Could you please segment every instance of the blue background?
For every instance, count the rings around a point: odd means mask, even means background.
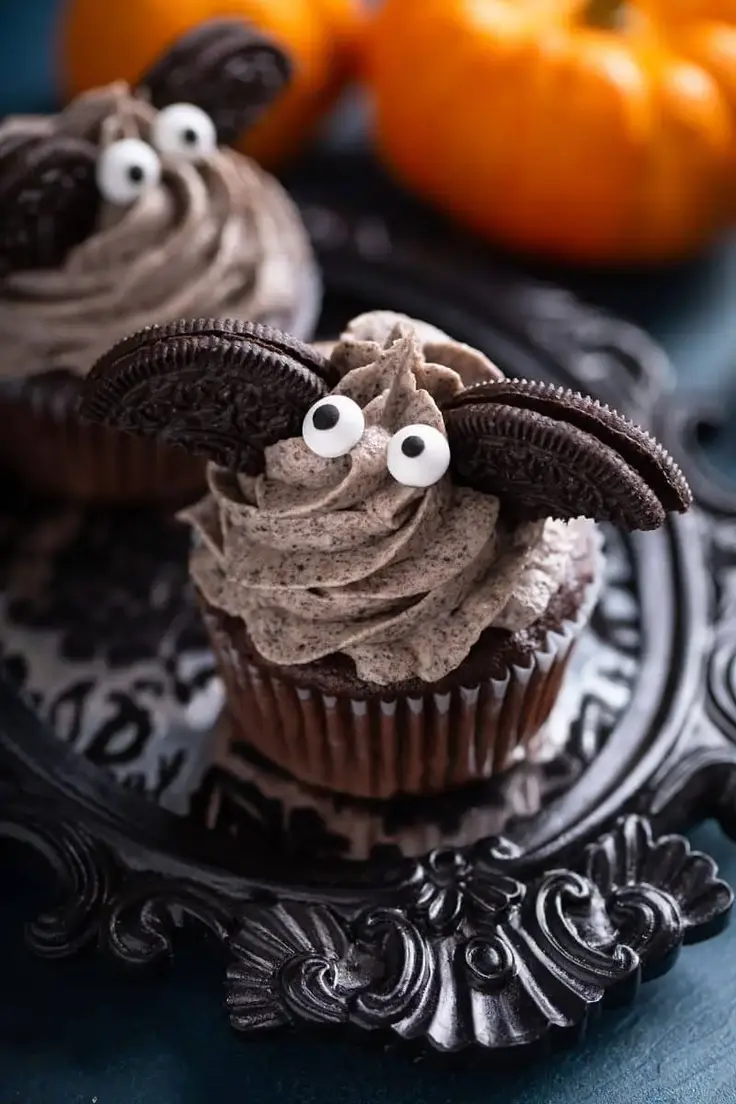
[[[60,90],[59,61],[55,47],[57,27],[64,14],[65,0],[0,0],[0,113],[23,112],[42,112],[52,110]]]
[[[121,976],[100,958],[54,964],[37,962],[23,950],[21,927],[39,902],[18,871],[0,889],[0,1104],[201,1104],[210,1099],[289,1104],[476,1104],[498,1100],[510,1104],[728,1104],[736,1103],[736,925],[711,943],[685,950],[673,973],[647,986],[631,1010],[607,1013],[592,1027],[584,1047],[521,1073],[501,1075],[473,1056],[451,1063],[430,1056],[415,1062],[397,1043],[366,1046],[344,1040],[266,1037],[248,1040],[229,1033],[221,1000],[222,964],[185,947],[166,979]],[[726,242],[699,261],[663,276],[597,277],[583,281],[583,292],[646,326],[659,338],[674,362],[684,393],[709,393],[733,413],[731,429],[716,442],[714,454],[723,471],[736,475],[736,247]],[[0,112],[51,110],[59,83],[53,46],[55,26],[64,5],[58,0],[0,1]],[[717,859],[727,880],[736,885],[736,847],[708,825],[697,832],[694,840]]]

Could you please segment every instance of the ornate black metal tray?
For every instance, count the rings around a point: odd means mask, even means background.
[[[216,722],[221,692],[186,583],[186,531],[151,515],[22,508],[7,491],[0,498],[0,638],[5,675],[0,687],[0,858],[19,839],[43,862],[55,900],[26,930],[31,949],[53,959],[92,946],[134,967],[167,959],[185,922],[210,932],[226,966],[226,1013],[236,1030],[340,1024],[389,1031],[453,1052],[471,1043],[499,1055],[529,1054],[580,1037],[592,1014],[608,1003],[632,999],[640,982],[670,969],[682,944],[714,936],[727,921],[733,897],[707,856],[692,851],[680,832],[709,815],[736,832],[736,499],[715,488],[699,454],[697,417],[675,409],[664,356],[639,330],[583,305],[567,292],[529,279],[399,206],[379,217],[374,199],[348,207],[324,199],[324,177],[318,189],[303,181],[299,198],[324,264],[328,296],[323,328],[329,334],[356,311],[384,305],[424,317],[492,355],[510,374],[547,377],[598,394],[656,429],[692,475],[699,504],[694,516],[672,520],[661,532],[627,539],[607,533],[607,584],[550,732],[556,750],[537,762],[517,764],[503,779],[439,798],[371,805],[309,792],[228,740]]]

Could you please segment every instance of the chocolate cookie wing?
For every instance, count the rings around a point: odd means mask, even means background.
[[[231,145],[253,123],[260,114],[282,91],[291,77],[291,61],[277,45],[240,19],[224,18],[206,21],[184,35],[140,78],[139,87],[145,91],[154,107],[162,108],[178,102],[194,103],[213,119],[220,144]]]
[[[87,420],[143,436],[150,436],[203,456],[231,470],[254,475],[263,469],[264,449],[275,442],[298,435],[309,407],[329,392],[338,377],[330,363],[314,349],[282,333],[258,324],[224,320],[196,320],[149,327],[119,342],[97,362],[85,381],[79,414]]]
[[[16,270],[54,267],[60,264],[70,250],[90,234],[96,221],[99,199],[95,177],[96,159],[94,147],[86,141],[57,135],[43,135],[14,128],[5,134],[0,131],[0,275]]]
[[[517,517],[529,520],[547,517],[566,519],[581,516],[613,523],[626,530],[647,530],[661,526],[668,512],[685,512],[693,501],[685,476],[664,449],[650,435],[608,407],[579,394],[536,381],[506,380],[476,386],[458,394],[444,406],[443,412],[456,478],[486,493],[497,495]]]

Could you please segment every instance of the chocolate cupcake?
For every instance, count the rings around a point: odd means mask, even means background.
[[[205,489],[202,459],[108,429],[82,424],[76,415],[82,380],[96,359],[119,338],[148,324],[200,313],[223,314],[279,327],[304,337],[311,336],[321,301],[320,281],[308,238],[296,208],[279,183],[229,146],[289,82],[290,63],[280,49],[238,20],[214,20],[185,35],[133,88],[121,82],[80,96],[56,117],[7,119],[0,127],[0,378],[0,464],[38,490],[81,500],[116,502],[192,501]]]
[[[234,738],[246,742],[303,782],[360,797],[384,798],[397,793],[430,793],[499,773],[540,739],[576,640],[594,605],[601,569],[597,520],[627,529],[651,529],[690,504],[690,491],[678,468],[649,435],[591,399],[539,383],[506,379],[484,356],[428,326],[385,311],[356,318],[328,354],[271,330],[224,321],[185,322],[136,334],[100,359],[86,382],[82,413],[102,425],[155,437],[209,456],[209,495],[186,515],[196,531],[191,570],[225,682]]]

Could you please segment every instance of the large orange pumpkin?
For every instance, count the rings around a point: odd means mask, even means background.
[[[68,97],[116,79],[135,81],[156,57],[183,32],[212,17],[239,15],[273,36],[289,52],[295,63],[294,81],[283,97],[269,109],[244,140],[242,148],[264,164],[272,165],[295,153],[313,133],[319,120],[353,70],[364,20],[360,0],[116,0],[110,4],[97,0],[71,0],[62,29],[65,92]]]
[[[368,42],[367,66],[375,95],[377,142],[382,155],[402,181],[476,230],[507,247],[563,260],[597,263],[656,263],[692,253],[732,219],[736,189],[736,0],[385,0],[375,16]]]

